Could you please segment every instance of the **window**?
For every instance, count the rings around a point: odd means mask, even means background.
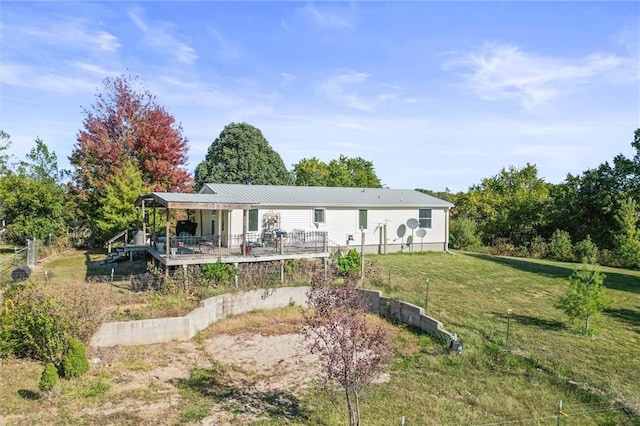
[[[431,228],[432,226],[432,210],[430,209],[419,209],[418,213],[419,227],[422,228]]]
[[[367,229],[367,209],[359,209],[359,218],[358,225],[359,229]]]
[[[248,232],[257,232],[258,230],[258,209],[252,209],[248,211]]]
[[[325,210],[320,208],[316,209],[314,209],[314,213],[313,220],[314,223],[325,223]]]

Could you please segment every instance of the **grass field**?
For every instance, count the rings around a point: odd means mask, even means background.
[[[388,382],[374,385],[363,405],[363,425],[400,425],[403,417],[406,425],[469,425],[525,424],[554,425],[558,422],[558,402],[562,400],[565,414],[559,421],[567,425],[640,425],[640,359],[640,272],[602,268],[611,306],[591,324],[599,332],[591,338],[575,334],[563,313],[552,306],[567,284],[567,279],[577,265],[546,261],[467,254],[418,253],[367,257],[378,265],[379,277],[364,285],[384,291],[386,295],[426,307],[430,315],[442,321],[447,330],[457,333],[464,344],[464,351],[458,356],[428,337],[406,329],[398,329],[393,341],[397,352]],[[64,414],[66,423],[78,418],[70,414],[75,411],[86,413],[79,423],[96,425],[101,421],[86,414],[97,402],[108,405],[110,400],[109,377],[119,377],[119,372],[92,372],[76,384],[67,381],[59,398],[44,402],[36,400],[38,366],[17,361],[2,361],[0,367],[3,383],[0,387],[0,414],[10,417],[28,412],[31,419],[42,419],[37,410],[51,410]],[[318,424],[323,425],[344,425],[345,414],[341,397],[312,386],[300,396],[298,410],[287,416],[276,416],[255,422],[261,425]],[[244,321],[238,316],[218,323],[201,335],[200,340],[215,332],[260,331],[260,324],[270,324],[268,312]],[[206,414],[210,396],[199,394],[189,401],[191,393],[182,393],[184,400],[180,405],[201,414],[166,413],[167,424],[196,422]],[[55,277],[81,277],[87,274],[86,265],[91,265],[91,254],[76,259],[86,269],[67,258],[46,266]],[[299,318],[289,313],[285,321],[277,311],[272,313],[278,325],[269,328],[269,333],[291,332]],[[507,310],[511,310],[507,343]],[[135,424],[136,419],[127,422],[123,416],[122,423]],[[142,354],[151,348],[139,348]],[[147,354],[138,359],[150,359]]]

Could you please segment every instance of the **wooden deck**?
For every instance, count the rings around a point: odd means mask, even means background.
[[[251,248],[247,253],[243,255],[240,250],[232,250],[223,247],[219,248],[210,247],[203,251],[194,250],[187,247],[179,247],[175,250],[175,254],[171,252],[168,257],[165,252],[157,250],[151,247],[146,247],[149,254],[162,265],[170,267],[189,265],[198,265],[218,262],[235,264],[240,263],[260,262],[275,261],[293,259],[326,258],[330,256],[330,250],[307,249],[301,248],[297,250],[286,249],[280,250],[274,247],[260,248]]]

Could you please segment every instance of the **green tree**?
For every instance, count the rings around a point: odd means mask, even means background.
[[[223,130],[209,148],[205,160],[198,164],[195,171],[195,181],[196,189],[200,188],[206,183],[231,183],[265,185],[287,185],[292,183],[292,177],[278,153],[274,150],[258,128],[246,123],[230,123]]]
[[[100,198],[100,205],[96,217],[96,224],[100,232],[101,239],[105,239],[113,236],[119,232],[129,228],[129,230],[136,229],[139,225],[138,212],[134,205],[136,200],[140,194],[147,192],[141,174],[134,164],[129,163],[124,165],[109,183],[105,185],[102,196]]]
[[[8,161],[10,157],[7,153],[4,153],[9,149],[11,145],[10,135],[4,131],[0,130],[0,175],[4,175],[8,170]]]
[[[325,163],[314,157],[309,159],[303,159],[296,163],[293,167],[294,184],[297,186],[327,186],[329,179],[329,166]]]
[[[640,268],[640,229],[637,227],[640,222],[640,214],[637,203],[633,199],[629,198],[622,202],[615,219],[618,221],[620,231],[615,235],[616,253],[622,266],[629,268]]]
[[[605,275],[598,270],[596,266],[591,265],[575,270],[569,280],[569,285],[564,296],[559,298],[555,306],[564,311],[571,321],[575,319],[583,319],[585,323],[583,331],[589,333],[590,319],[600,314],[608,304],[605,292],[604,281]]]
[[[29,238],[45,239],[51,236],[59,237],[65,235],[67,229],[66,224],[69,218],[68,200],[66,186],[59,181],[65,176],[65,172],[58,170],[56,153],[50,152],[42,140],[36,138],[36,146],[27,156],[27,161],[22,161],[17,168],[16,172],[9,172],[0,178],[0,199],[2,199],[2,218],[7,223],[6,230],[7,238],[17,243],[22,243]]]
[[[511,167],[504,169],[496,176],[484,179],[479,185],[472,186],[467,193],[457,197],[457,209],[461,210],[456,217],[467,217],[477,223],[480,236],[485,244],[489,244],[498,239],[506,239],[517,246],[527,246],[545,225],[545,215],[549,199],[549,193],[550,185],[537,176],[537,169],[535,165],[528,164],[522,168]]]
[[[589,234],[586,238],[578,242],[574,246],[574,252],[577,259],[581,262],[586,263],[593,264],[597,263],[598,257],[598,248],[596,244],[592,240]]]
[[[561,230],[556,230],[552,235],[548,245],[548,249],[549,257],[556,260],[563,261],[570,261],[574,259],[573,248],[570,235],[567,231]]]
[[[479,248],[481,245],[481,241],[478,235],[477,226],[476,222],[467,217],[461,217],[451,221],[451,243],[453,248],[464,250],[473,250]]]
[[[373,163],[360,157],[348,157],[341,154],[338,159],[333,159],[327,164],[315,158],[307,159],[303,159],[293,166],[293,173],[296,185],[301,186],[355,187],[366,188],[379,188],[382,186],[380,180],[376,174]]]

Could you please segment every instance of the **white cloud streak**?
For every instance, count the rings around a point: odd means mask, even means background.
[[[164,22],[156,21],[149,24],[140,16],[135,11],[130,11],[128,15],[131,20],[138,29],[142,32],[144,42],[156,50],[162,52],[168,52],[179,62],[187,64],[193,64],[198,59],[198,55],[196,54],[194,49],[187,44],[180,41],[171,34],[171,25]]]
[[[324,28],[333,29],[346,28],[348,29],[354,27],[354,11],[352,7],[349,8],[348,13],[343,13],[343,10],[338,11],[338,9],[334,7],[331,9],[324,4],[323,7],[313,4],[308,4],[301,10],[318,26]]]
[[[318,91],[328,98],[349,108],[365,111],[374,111],[378,105],[385,101],[392,99],[397,98],[396,87],[377,83],[370,80],[370,74],[366,73],[349,70],[342,70],[324,79],[318,86]],[[394,89],[390,92],[388,89]]]
[[[461,74],[467,88],[483,99],[488,101],[507,100],[515,100],[526,109],[532,109],[574,90],[579,86],[598,78],[606,78],[607,74],[628,66],[628,59],[612,54],[597,53],[576,59],[539,56],[525,52],[517,46],[506,44],[486,44],[480,51],[465,54],[444,64],[444,69],[465,68],[468,72]]]

